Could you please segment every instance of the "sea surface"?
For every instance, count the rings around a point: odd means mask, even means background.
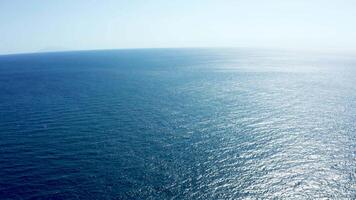
[[[138,49],[134,50],[112,50],[6,55],[0,56],[0,200],[55,199],[203,199],[356,199],[356,57],[351,55],[311,53],[248,49]]]

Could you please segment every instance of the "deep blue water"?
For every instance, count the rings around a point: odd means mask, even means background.
[[[356,57],[327,54],[323,55],[246,49],[148,49],[144,50],[122,50],[29,54],[0,56],[0,199],[230,199],[313,199],[317,198],[334,199],[356,199]]]

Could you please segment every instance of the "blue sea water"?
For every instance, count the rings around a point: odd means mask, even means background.
[[[345,55],[321,54],[244,49],[147,49],[143,50],[114,50],[29,54],[0,56],[0,199],[237,199],[356,199],[356,58]]]

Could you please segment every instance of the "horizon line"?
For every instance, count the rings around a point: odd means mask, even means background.
[[[64,53],[79,52],[104,51],[109,51],[132,50],[151,50],[168,49],[166,50],[173,49],[227,49],[240,49],[271,50],[278,51],[295,52],[299,52],[322,53],[335,53],[339,54],[340,53],[344,53],[354,55],[356,55],[356,49],[347,49],[347,50],[324,48],[311,48],[307,49],[303,48],[294,48],[272,47],[258,47],[236,46],[196,46],[186,47],[183,46],[179,47],[135,47],[129,48],[131,47],[125,48],[109,48],[87,49],[76,49],[45,51],[32,51],[26,52],[10,53],[0,54],[1,58],[3,56],[30,55],[37,54]]]

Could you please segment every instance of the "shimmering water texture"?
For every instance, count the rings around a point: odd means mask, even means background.
[[[254,50],[172,49],[152,49],[148,50],[121,50],[31,54],[0,56],[0,199],[209,199],[356,199],[356,58],[344,55],[323,55]]]

